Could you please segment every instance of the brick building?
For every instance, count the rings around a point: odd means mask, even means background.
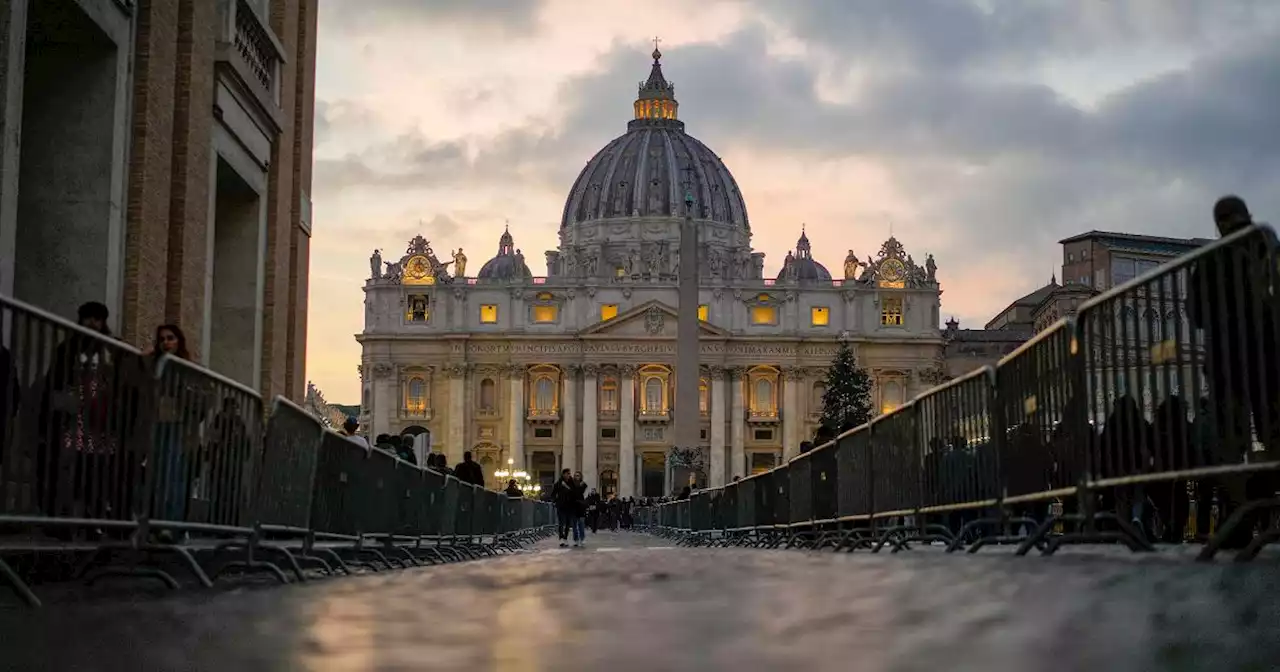
[[[0,292],[69,318],[83,301],[98,300],[112,308],[111,329],[128,342],[145,346],[155,325],[170,322],[182,326],[198,361],[267,395],[304,396],[317,0],[4,0],[0,10]]]

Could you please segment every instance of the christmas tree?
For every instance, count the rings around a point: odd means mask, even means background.
[[[847,342],[842,341],[827,373],[823,398],[823,410],[820,422],[819,438],[829,440],[870,420],[872,416],[872,384],[867,372],[858,366]]]

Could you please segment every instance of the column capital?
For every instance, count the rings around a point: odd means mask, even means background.
[[[786,380],[791,381],[798,381],[803,380],[806,376],[806,369],[799,367],[783,367],[782,372]]]
[[[526,372],[526,365],[512,363],[500,367],[501,374],[505,377],[517,380],[523,378]]]
[[[448,364],[443,367],[443,370],[447,377],[452,380],[464,378],[469,371],[473,368],[470,364],[463,363],[459,364]]]
[[[638,371],[638,366],[631,364],[622,364],[618,366],[619,374],[624,377],[634,377]]]
[[[705,374],[717,382],[721,381],[727,370],[725,367],[717,365],[710,365],[703,367],[704,376]]]
[[[566,379],[575,380],[578,375],[583,369],[582,365],[574,363],[570,363],[561,367]]]
[[[746,368],[742,366],[728,366],[730,367],[725,367],[724,372],[729,376],[731,380],[736,381],[742,378],[745,374]]]
[[[582,374],[586,377],[595,377],[599,375],[601,371],[601,366],[593,363],[587,363],[580,366]]]

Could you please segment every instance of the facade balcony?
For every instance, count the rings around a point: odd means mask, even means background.
[[[559,422],[561,418],[560,410],[555,408],[549,409],[535,409],[531,408],[527,411],[526,420],[535,424],[554,424]]]
[[[218,15],[216,53],[218,64],[232,73],[233,77],[267,115],[278,117],[280,113],[280,72],[285,52],[282,44],[268,25],[266,0],[218,0]]]
[[[474,409],[476,419],[494,419],[499,417],[499,412],[496,408],[490,407],[482,407]]]
[[[426,406],[413,406],[399,408],[398,415],[399,419],[414,420],[429,422],[434,418],[434,409]]]
[[[748,411],[747,416],[747,421],[752,424],[769,425],[779,424],[781,419],[777,410],[757,410],[753,409]]]
[[[610,420],[616,420],[619,416],[619,411],[615,408],[608,409],[600,409],[597,416],[601,419]]]
[[[637,415],[637,421],[641,423],[665,423],[669,422],[671,417],[668,409],[645,409],[641,408]]]

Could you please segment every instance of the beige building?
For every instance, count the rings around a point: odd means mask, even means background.
[[[813,435],[820,412],[825,372],[842,337],[875,380],[875,404],[887,411],[941,380],[941,343],[938,327],[939,292],[932,256],[919,266],[896,239],[888,239],[874,258],[849,253],[837,278],[812,256],[811,242],[803,232],[777,278],[763,277],[764,253],[753,249],[745,200],[729,170],[711,150],[683,130],[672,85],[664,79],[656,50],[651,75],[641,86],[627,130],[590,159],[566,197],[558,248],[545,254],[546,272],[535,276],[510,230],[499,235],[495,255],[472,274],[461,250],[438,255],[423,237],[413,239],[402,254],[374,253],[367,282],[361,368],[363,424],[371,435],[430,432],[434,446],[454,463],[470,449],[490,474],[509,460],[547,484],[562,466],[583,470],[591,484],[623,496],[661,495],[672,490],[666,459],[672,442],[680,227],[688,215],[697,224],[698,240],[700,344],[699,409],[704,481],[713,485],[770,467],[797,453],[801,441]]]
[[[65,317],[74,317],[77,305],[94,299],[110,307],[112,331],[136,345],[147,345],[157,324],[178,323],[200,362],[267,395],[285,394],[300,402],[304,393],[316,19],[317,0],[8,0],[0,5],[0,231],[0,292]]]

